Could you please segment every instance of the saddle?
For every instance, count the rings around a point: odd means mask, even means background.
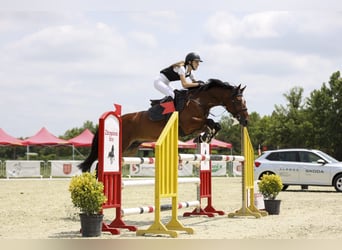
[[[176,111],[182,111],[184,108],[186,101],[188,93],[188,90],[174,90],[175,95],[175,99],[173,100],[171,96],[167,96],[161,99],[151,100],[151,108],[148,109],[149,117],[152,121],[168,120],[173,112]]]

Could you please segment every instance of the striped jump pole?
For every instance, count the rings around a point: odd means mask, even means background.
[[[122,159],[122,163],[125,164],[154,164],[155,162],[155,158],[153,157],[123,157]]]
[[[223,161],[227,162],[238,161],[243,161],[245,157],[241,156],[229,155],[225,155],[195,154],[179,154],[178,157],[178,161],[181,162],[185,162],[187,161],[192,162],[213,161]],[[122,159],[122,163],[125,164],[154,164],[155,162],[155,158],[153,157],[123,157]]]
[[[220,155],[202,154],[179,154],[179,160],[182,161],[203,162],[201,161],[223,161],[227,162],[238,161],[243,161],[244,159],[244,157],[243,156],[225,155]]]
[[[123,180],[122,185],[122,187],[133,186],[140,186],[155,185],[155,180],[153,179],[135,179],[133,180]],[[192,177],[185,177],[183,178],[178,178],[178,183],[191,183],[200,184],[200,178]]]
[[[151,213],[155,212],[155,206],[141,206],[143,207],[129,208],[125,208],[121,210],[122,217],[123,216],[137,214]],[[198,207],[200,204],[201,203],[197,200],[195,201],[179,202],[177,208],[178,209],[193,207]],[[164,204],[160,205],[160,211],[165,211],[172,210],[172,204]]]

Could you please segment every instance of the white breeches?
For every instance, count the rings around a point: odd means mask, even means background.
[[[170,83],[164,75],[160,74],[154,81],[154,86],[155,88],[166,96],[170,96],[174,99],[175,96],[173,88],[168,84]]]

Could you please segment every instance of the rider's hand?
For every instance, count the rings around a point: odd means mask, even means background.
[[[205,82],[200,80],[197,81],[198,85],[198,86],[202,86],[205,85]]]

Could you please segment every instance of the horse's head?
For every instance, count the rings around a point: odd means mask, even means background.
[[[242,88],[241,89],[241,84],[238,86],[233,88],[232,93],[230,100],[230,102],[226,103],[226,108],[233,116],[233,117],[237,119],[242,126],[247,126],[249,115],[247,111],[248,110],[246,104],[246,102],[243,96],[243,91],[245,90],[246,86]]]
[[[223,82],[217,79],[209,79],[206,84],[202,85],[199,89],[195,89],[191,90],[192,96],[195,100],[196,94],[201,95],[201,100],[199,101],[202,107],[205,106],[205,102],[209,108],[216,106],[223,106],[229,112],[239,121],[241,125],[246,126],[248,121],[249,116],[247,111],[246,102],[243,96],[243,93],[246,87],[241,88],[241,84],[238,86],[233,86],[227,82]]]

